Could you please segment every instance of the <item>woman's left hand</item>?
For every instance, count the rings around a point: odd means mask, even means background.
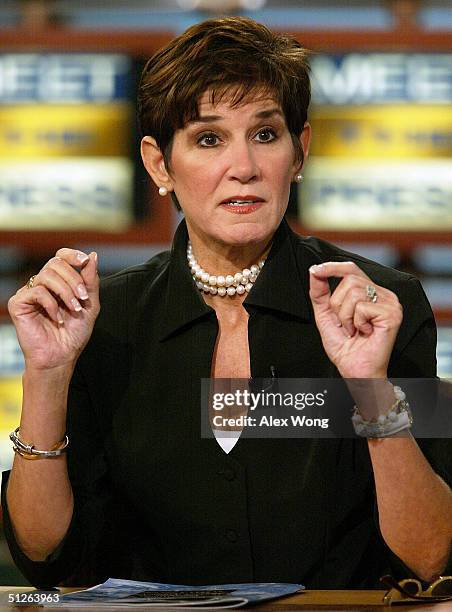
[[[386,378],[387,368],[397,333],[403,318],[402,307],[396,295],[388,289],[374,284],[370,278],[353,262],[327,262],[310,268],[310,296],[314,311],[316,324],[321,336],[323,346],[328,356],[344,378]],[[329,276],[342,278],[332,295],[328,283]],[[373,294],[372,287],[376,292],[376,299],[372,300],[368,293]]]

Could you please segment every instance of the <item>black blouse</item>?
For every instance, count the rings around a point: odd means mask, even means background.
[[[101,310],[91,340],[79,360],[70,388],[67,429],[70,440],[68,467],[75,498],[75,510],[68,533],[56,551],[45,562],[32,562],[20,551],[13,534],[3,495],[5,531],[14,560],[30,582],[42,588],[59,584],[90,585],[110,577],[187,584],[268,581],[301,582],[311,588],[378,588],[378,577],[388,571],[403,573],[408,571],[386,547],[377,527],[373,475],[365,439],[241,439],[227,456],[214,439],[201,439],[200,378],[209,378],[218,326],[214,310],[207,306],[194,285],[186,261],[187,230],[184,222],[178,227],[171,252],[161,253],[146,263],[111,276],[101,283]],[[284,220],[277,232],[267,262],[243,305],[249,313],[248,334],[252,377],[268,377],[271,364],[279,377],[327,377],[339,375],[325,354],[314,321],[308,293],[308,267],[329,260],[356,262],[376,283],[395,291],[404,307],[405,315],[390,362],[391,377],[434,377],[436,333],[432,312],[417,279],[341,250],[324,241],[296,236]],[[437,473],[452,482],[451,449],[448,441],[424,440],[421,447]]]

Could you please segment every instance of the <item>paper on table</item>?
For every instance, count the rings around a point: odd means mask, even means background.
[[[44,604],[50,607],[57,605],[68,607],[127,607],[145,606],[150,607],[189,609],[196,607],[200,608],[204,607],[221,609],[242,607],[246,605],[277,598],[293,594],[305,588],[299,584],[277,583],[259,583],[208,585],[195,586],[140,582],[110,578],[104,583],[88,589],[64,595],[60,599],[59,604]]]

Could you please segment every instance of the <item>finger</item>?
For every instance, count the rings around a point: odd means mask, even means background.
[[[373,333],[374,329],[372,324],[368,321],[364,314],[358,309],[358,311],[355,310],[354,319],[353,318],[355,329],[361,334],[365,336],[369,336]]]
[[[345,262],[326,262],[310,267],[315,269],[316,277],[323,278],[334,277],[343,278],[349,275],[354,275],[365,279],[370,280],[363,270],[357,266],[354,262],[349,261]]]
[[[402,321],[403,316],[400,304],[396,307],[386,304],[385,305],[369,302],[360,302],[356,305],[354,317],[354,325],[363,335],[370,335],[374,330],[377,325],[381,329],[393,332],[395,338],[395,333],[398,329]]]
[[[332,294],[331,301],[331,306],[337,314],[350,293],[354,292],[356,299],[367,299],[366,287],[369,283],[361,277],[354,275],[350,275],[342,278]]]
[[[87,300],[89,296],[88,295],[87,290],[82,277],[71,265],[59,257],[57,256],[47,262],[43,269],[50,269],[62,277],[63,280],[71,287],[74,294],[79,300]]]
[[[342,325],[335,313],[330,308],[330,300],[331,294],[329,284],[327,279],[319,278],[317,274],[317,270],[322,264],[319,266],[313,266],[309,269],[310,275],[310,288],[309,293],[313,306],[314,312],[316,316],[327,311],[331,311],[329,317],[333,324],[339,327]]]
[[[20,302],[36,307],[37,306],[43,309],[47,314],[50,319],[61,325],[64,323],[63,313],[59,306],[58,301],[44,286],[40,285],[31,289],[26,293],[22,291],[20,298]],[[9,312],[12,314],[14,309],[12,307]],[[14,317],[17,318],[17,313]]]
[[[70,285],[65,280],[60,274],[51,268],[43,268],[35,278],[33,287],[28,290],[33,293],[37,289],[44,287],[63,302],[70,311],[79,312],[82,310],[82,306]]]
[[[56,256],[65,261],[71,265],[75,267],[82,267],[87,264],[89,260],[89,256],[85,253],[79,250],[67,248],[62,248],[57,251]]]
[[[348,277],[344,277],[337,286],[332,295],[331,302],[333,309],[338,311],[350,291],[356,291],[358,300],[369,301],[368,291],[368,287],[371,286],[375,289],[378,303],[391,303],[395,304],[399,302],[396,294],[382,286],[377,285],[370,280],[367,282],[361,278],[353,275]]]
[[[342,278],[333,292],[330,301],[331,307],[338,317],[343,323],[343,316],[350,321],[350,305],[342,310],[342,316],[338,316],[345,302],[352,294],[354,303],[362,300],[367,301],[369,300],[367,289],[372,284],[377,293],[379,303],[386,302],[397,304],[398,300],[397,296],[391,291],[381,286],[374,284],[371,279],[364,274],[359,276],[353,273],[342,277]],[[344,262],[348,264],[353,262]],[[322,274],[322,270],[318,273]],[[352,331],[350,327],[348,331]]]
[[[98,269],[98,260],[97,253],[91,252],[89,255],[89,259],[84,267],[81,271],[81,275],[88,294],[89,298],[98,303],[99,282]]]
[[[358,304],[362,302],[368,302],[367,289],[361,285],[347,287],[347,291],[341,290],[341,297],[337,299],[336,290],[333,294],[331,300],[331,304],[343,326],[350,336],[353,336],[356,331],[356,328],[354,322],[355,311]],[[361,328],[362,333],[371,333],[372,328],[365,327],[365,331]]]
[[[355,311],[357,304],[365,299],[365,293],[362,287],[352,287],[344,294],[337,306],[336,314],[344,329],[350,337],[356,333],[356,328],[354,324]],[[333,304],[335,294],[332,295],[331,303]]]
[[[313,304],[324,305],[329,305],[330,298],[331,294],[327,276],[323,274],[323,264],[311,266],[309,269],[310,275],[309,283],[310,281],[310,288],[309,292],[311,300]]]

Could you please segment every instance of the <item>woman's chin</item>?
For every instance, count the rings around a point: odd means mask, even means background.
[[[239,224],[232,228],[228,228],[221,237],[222,242],[239,247],[266,242],[268,242],[272,237],[276,229],[256,223],[242,223],[244,224]]]

